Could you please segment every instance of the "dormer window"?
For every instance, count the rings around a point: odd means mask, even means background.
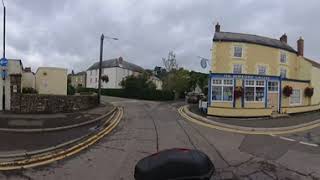
[[[280,63],[286,64],[287,62],[287,54],[285,52],[281,52],[280,55]]]
[[[242,53],[243,49],[241,46],[234,46],[234,51],[233,56],[237,58],[242,58],[242,57],[243,51]]]

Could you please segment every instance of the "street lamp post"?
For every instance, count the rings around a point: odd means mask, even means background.
[[[5,41],[6,25],[6,8],[4,4],[3,0],[2,0],[3,10],[3,14],[4,12],[3,17],[3,58],[0,60],[3,62],[8,61],[5,58]],[[5,81],[5,77],[6,73],[4,68],[1,73],[3,73],[2,76],[3,76],[3,80],[2,95],[2,110],[5,111],[5,83],[4,79]],[[5,62],[4,64],[6,64]]]
[[[104,34],[102,34],[100,40],[100,51],[99,66],[99,70],[98,85],[98,102],[100,105],[101,101],[101,81],[102,67],[103,51],[103,46]]]
[[[105,38],[113,40],[118,40],[118,38],[108,37],[109,36],[104,36],[104,34],[102,34],[100,40],[100,51],[99,66],[99,70],[98,85],[98,102],[100,105],[101,101],[101,81],[102,69],[103,53],[103,42]]]
[[[3,58],[5,58],[5,40],[6,26],[6,8],[4,4],[3,0],[2,1],[3,6],[4,10],[3,8],[4,12],[3,19]]]

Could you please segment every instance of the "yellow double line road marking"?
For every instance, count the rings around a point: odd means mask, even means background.
[[[122,118],[123,114],[123,108],[118,108],[118,111],[117,111],[113,114],[111,118],[115,117],[114,118],[114,119],[106,128],[82,142],[75,145],[67,149],[52,153],[47,155],[43,155],[26,159],[14,161],[4,162],[0,163],[0,170],[10,170],[28,168],[34,167],[51,163],[71,156],[87,148],[95,143],[106,135],[110,133],[119,123]],[[109,119],[108,122],[110,122]]]
[[[218,130],[230,132],[235,133],[243,134],[260,135],[274,135],[287,134],[305,131],[315,128],[320,126],[320,123],[313,124],[301,127],[293,128],[294,129],[278,130],[245,130],[237,129],[229,127],[225,127],[217,125],[215,125],[201,121],[189,116],[185,113],[183,109],[187,107],[183,106],[178,109],[179,114],[186,119],[196,124],[210,128],[216,129]]]

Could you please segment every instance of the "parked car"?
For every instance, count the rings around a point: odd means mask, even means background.
[[[188,93],[187,93],[186,97],[186,101],[189,103],[193,104],[197,104],[201,98],[202,100],[202,98],[206,96],[202,93],[198,93],[190,92]]]
[[[135,180],[166,180],[173,179],[185,180],[189,179],[196,180],[209,180],[215,172],[215,168],[212,162],[207,155],[202,152],[198,150],[182,149],[176,148],[162,151],[144,158],[136,164],[134,174]]]

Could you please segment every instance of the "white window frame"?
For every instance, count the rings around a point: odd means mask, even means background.
[[[267,75],[267,66],[263,65],[258,65],[257,68],[257,74],[260,75]],[[264,68],[265,72],[266,73],[262,74],[260,72],[260,68]]]
[[[302,93],[301,89],[293,89],[292,94],[290,97],[289,102],[290,106],[292,106],[301,105],[302,103]],[[299,102],[298,103],[296,102],[292,102],[292,97],[294,93],[294,91],[299,91]]]
[[[238,45],[234,45],[233,48],[233,57],[235,58],[239,58],[239,59],[243,58],[243,46]],[[236,50],[237,48],[241,49],[241,56],[236,56]],[[239,53],[238,51],[237,53]]]
[[[227,79],[212,79],[211,82],[211,102],[232,102],[233,104],[234,97],[234,93],[233,95],[234,91],[234,79],[230,79],[226,78]],[[214,100],[212,99],[213,95],[213,87],[216,86],[221,87],[221,100]],[[224,94],[224,87],[232,87],[232,99],[231,101],[225,100],[223,100]],[[226,84],[225,85],[224,80],[231,80],[232,82],[232,84]],[[217,80],[221,80],[221,84],[215,84],[214,81]]]
[[[233,64],[233,72],[232,70],[233,74],[242,74],[243,72],[243,65],[241,64]],[[238,66],[238,69],[240,66],[240,73],[236,73],[235,71],[235,67]]]
[[[265,80],[261,80],[247,79],[246,81],[245,79],[244,91],[244,99],[246,103],[263,103],[265,102],[265,98],[266,94],[265,93],[266,89],[265,88],[266,82]],[[246,87],[253,87],[254,89],[254,100],[252,101],[247,101],[246,98],[245,94],[246,95],[245,91]],[[264,89],[264,96],[262,100],[263,101],[256,101],[256,88],[258,87],[263,87]],[[247,85],[247,81],[252,81],[255,83],[252,85]],[[257,81],[258,83],[259,81],[263,81],[265,83],[262,85],[257,85]]]
[[[287,55],[287,53],[283,51],[281,51],[280,54],[280,63],[283,64],[287,64],[288,60]],[[284,63],[283,60],[283,56],[284,58]]]
[[[282,78],[287,78],[288,76],[288,69],[284,67],[280,67],[279,74]],[[286,74],[285,72],[285,76],[280,75],[283,73],[280,71],[285,70]]]
[[[267,86],[268,90],[268,93],[279,93],[279,81],[275,81],[270,80],[270,81],[269,80]],[[274,82],[277,83],[277,90],[276,91],[274,90],[269,90],[269,82]]]

